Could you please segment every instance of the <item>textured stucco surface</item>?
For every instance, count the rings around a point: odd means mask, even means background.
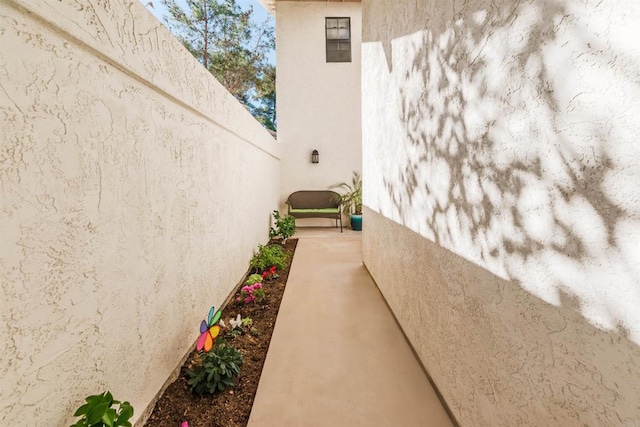
[[[607,2],[562,0],[425,2],[369,0],[363,2],[363,147],[365,214],[363,245],[364,260],[457,419],[464,426],[560,425],[565,426],[634,426],[640,424],[640,147],[636,140],[640,132],[640,49],[640,3],[621,1]]]
[[[361,3],[285,2],[278,2],[276,19],[277,91],[278,141],[283,146],[282,187],[281,201],[283,205],[290,193],[299,190],[323,190],[336,182],[350,181],[353,171],[361,171],[361,79],[360,75]],[[325,17],[350,17],[352,30],[352,63],[327,63],[325,47]],[[331,225],[335,221],[326,219],[298,219],[298,225]],[[320,163],[311,164],[311,153],[315,148],[320,152]]]
[[[119,399],[132,401],[138,418],[197,337],[199,320],[212,304],[219,305],[244,273],[253,249],[267,238],[271,210],[278,206],[280,153],[277,143],[250,116],[137,1],[2,1],[0,5],[0,121],[3,136],[0,152],[0,384],[0,425],[66,426],[85,396],[108,389]]]

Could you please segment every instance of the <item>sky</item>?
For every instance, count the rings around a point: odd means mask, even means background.
[[[268,19],[274,26],[274,22],[273,18],[257,0],[237,0],[238,5],[245,11],[249,6],[253,6],[253,17],[256,22],[263,22]],[[166,7],[163,5],[161,0],[139,0],[158,20],[164,24],[164,16],[167,11]],[[275,51],[272,51],[268,56],[269,61],[274,65],[276,60],[275,55]],[[178,0],[178,3],[185,4],[184,0]],[[150,3],[154,6],[152,7],[149,3]]]

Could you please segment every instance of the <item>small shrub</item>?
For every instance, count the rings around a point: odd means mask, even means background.
[[[248,285],[241,288],[241,292],[240,296],[235,300],[242,301],[246,304],[256,301],[261,303],[264,299],[265,295],[262,283],[256,283],[253,285]]]
[[[275,220],[275,227],[270,228],[269,235],[271,239],[275,238],[279,236],[281,237],[283,241],[290,237],[294,235],[296,230],[295,219],[294,217],[288,215],[281,218],[279,211],[273,211],[273,216]]]
[[[249,277],[245,282],[246,285],[253,285],[253,284],[262,282],[263,277],[259,274],[253,274],[249,276]]]
[[[249,265],[260,272],[267,270],[272,266],[274,266],[279,270],[286,268],[286,264],[289,256],[281,245],[259,245],[257,253],[252,258]]]
[[[228,387],[236,386],[234,380],[240,373],[240,368],[243,363],[242,354],[235,348],[227,345],[222,339],[216,341],[213,349],[209,352],[201,356],[200,363],[186,372],[189,377],[188,384],[193,392],[200,394],[208,393],[212,394],[218,391],[223,391]]]
[[[115,400],[109,391],[99,395],[93,395],[86,398],[87,403],[79,407],[73,415],[82,417],[71,427],[116,427],[120,426],[125,427],[131,427],[131,424],[128,420],[133,416],[134,410],[128,401],[121,403]],[[118,408],[111,408],[116,404]]]

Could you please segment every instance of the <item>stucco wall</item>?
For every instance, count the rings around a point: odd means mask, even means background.
[[[136,0],[96,1],[21,0],[0,2],[0,125],[3,135],[0,150],[0,345],[0,425],[66,426],[85,396],[108,389],[119,399],[133,402],[137,419],[197,338],[199,321],[212,304],[219,305],[243,275],[256,244],[266,241],[271,211],[279,205],[279,149],[275,141],[251,117]]]
[[[285,201],[289,194],[298,190],[323,190],[335,183],[345,181],[350,182],[352,171],[361,171],[361,142],[360,73],[361,3],[276,2],[276,39],[278,140],[283,149],[282,185],[281,204]],[[325,51],[325,17],[351,17],[352,63],[327,63]],[[332,220],[303,219],[297,221],[299,225],[332,225]],[[321,161],[317,164],[311,164],[311,152],[315,149],[319,151]]]
[[[640,80],[640,3],[623,1],[610,2],[562,0],[426,2],[367,0],[363,1],[363,144],[365,223],[363,241],[364,260],[454,414],[463,426],[635,426],[640,424],[640,196]]]

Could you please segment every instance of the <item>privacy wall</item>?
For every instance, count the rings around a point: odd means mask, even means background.
[[[462,426],[634,426],[640,423],[640,136],[640,3],[625,1],[532,0],[520,1],[406,1],[364,0],[363,5],[363,148],[365,212],[364,260],[430,374]]]
[[[246,270],[253,249],[267,238],[271,210],[278,206],[279,150],[270,135],[217,83],[138,1],[9,0],[0,2],[0,126],[2,130],[0,173],[0,425],[67,426],[85,396],[109,389],[117,399],[132,401],[138,418],[197,338],[199,321],[213,304],[220,305]]]

